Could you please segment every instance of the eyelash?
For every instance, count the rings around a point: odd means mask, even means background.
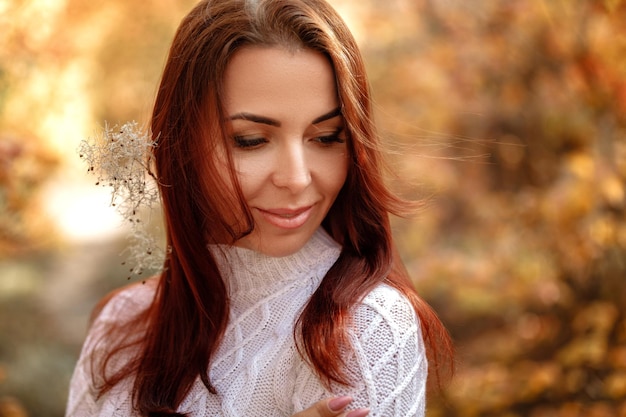
[[[253,138],[247,139],[241,136],[234,136],[233,138],[235,146],[242,149],[251,149],[259,146],[267,142],[267,140],[263,138]]]
[[[268,142],[268,140],[264,138],[247,138],[243,136],[233,136],[234,145],[238,148],[243,149],[253,149],[262,145]],[[330,146],[336,143],[340,144],[345,143],[344,139],[339,136],[343,130],[343,128],[335,130],[335,132],[329,135],[315,137],[314,140],[323,146]]]
[[[339,128],[341,129],[338,129],[333,133],[329,135],[317,137],[315,139],[322,145],[326,146],[330,146],[334,143],[338,143],[341,144],[346,143],[344,139],[340,137],[340,135],[343,130],[343,128]]]

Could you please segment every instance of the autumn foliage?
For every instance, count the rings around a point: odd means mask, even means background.
[[[425,207],[412,219],[395,221],[395,233],[417,289],[433,305],[450,330],[458,349],[456,375],[442,393],[429,400],[429,417],[593,417],[626,416],[626,23],[626,2],[621,0],[482,0],[478,1],[420,0],[332,0],[353,27],[368,64],[382,135],[389,139],[391,165],[399,177],[390,179],[404,196],[425,200]],[[183,8],[166,1],[147,11],[139,2],[112,1],[103,9],[78,1],[68,1],[57,23],[58,39],[16,19],[2,19],[12,30],[0,35],[7,47],[0,49],[0,145],[0,254],[6,258],[32,250],[39,226],[35,196],[61,154],[48,151],[50,129],[28,122],[29,112],[17,104],[34,102],[31,82],[47,70],[52,80],[63,82],[71,65],[82,65],[80,89],[92,114],[82,122],[95,125],[106,120],[115,123],[145,117],[167,46],[177,21],[171,19],[173,9],[181,17]],[[13,377],[0,358],[0,401]],[[67,103],[66,96],[49,87],[48,103]],[[26,409],[38,409],[24,400]]]
[[[626,29],[626,3],[617,2],[482,1],[478,4],[438,2],[406,7],[404,17],[413,21],[414,33],[390,37],[387,43],[374,46],[387,58],[374,85],[390,131],[400,133],[397,140],[414,145],[413,152],[396,157],[408,176],[433,192],[427,210],[408,226],[398,227],[417,287],[435,306],[455,337],[459,350],[457,375],[443,397],[431,402],[430,416],[564,416],[626,416]],[[399,28],[410,27],[411,23],[392,23]]]

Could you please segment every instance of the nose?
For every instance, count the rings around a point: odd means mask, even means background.
[[[284,146],[283,150],[279,154],[275,166],[273,178],[274,185],[280,188],[285,188],[295,194],[304,190],[311,182],[311,174],[304,147],[301,142],[296,144],[289,144]]]

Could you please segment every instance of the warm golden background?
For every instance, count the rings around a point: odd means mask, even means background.
[[[457,376],[441,398],[431,401],[430,417],[583,417],[626,416],[626,2],[619,0],[333,0],[356,34],[367,60],[383,135],[389,139],[398,190],[408,197],[429,199],[415,219],[395,221],[400,246],[419,291],[434,305],[455,338],[459,351]],[[195,3],[190,0],[107,0],[0,0],[0,416],[58,417],[63,414],[69,379],[85,333],[86,318],[95,301],[111,288],[127,283],[128,267],[122,267],[125,230],[109,205],[108,190],[95,186],[75,150],[81,140],[97,133],[105,121],[118,124],[133,119],[146,124],[168,44],[181,17]]]

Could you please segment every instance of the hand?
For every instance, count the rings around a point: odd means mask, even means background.
[[[359,409],[348,412],[344,412],[345,408],[351,403],[353,399],[347,396],[339,397],[321,400],[310,407],[293,415],[292,417],[364,417],[368,415],[370,409]]]

